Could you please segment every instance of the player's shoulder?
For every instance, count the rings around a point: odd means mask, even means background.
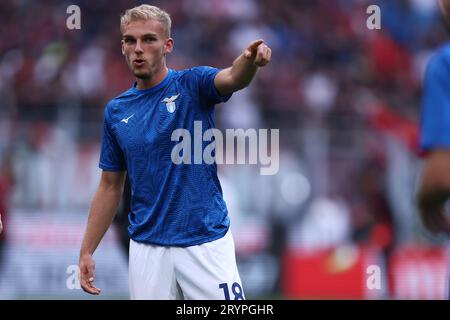
[[[209,66],[195,66],[193,67],[180,70],[173,70],[175,80],[176,79],[183,80],[200,77],[210,72],[215,73],[219,71],[219,69]]]
[[[219,70],[213,67],[207,66],[197,66],[181,70],[174,71],[173,79],[181,86],[189,90],[194,91],[198,91],[199,85],[203,83],[209,79],[212,79]]]
[[[117,96],[109,101],[112,103],[117,103],[125,101],[135,96],[136,94],[134,90],[133,91],[134,86],[121,93]]]
[[[443,44],[439,47],[436,50],[436,56],[442,57],[446,59],[450,59],[450,41],[447,41],[447,42]]]
[[[450,66],[450,41],[447,42],[436,49],[434,54],[431,57],[427,67],[428,71],[439,70],[437,69],[445,68],[449,68]]]
[[[107,102],[106,105],[105,109],[110,112],[114,111],[125,103],[131,98],[135,96],[135,94],[132,87],[131,89],[126,90]]]

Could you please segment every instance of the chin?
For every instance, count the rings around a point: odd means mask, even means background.
[[[135,71],[134,74],[135,77],[141,79],[147,79],[151,78],[151,73],[149,72],[145,72]]]

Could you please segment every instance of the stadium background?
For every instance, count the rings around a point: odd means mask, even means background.
[[[273,48],[272,62],[258,74],[249,88],[234,95],[228,103],[216,107],[218,128],[280,128],[280,172],[273,176],[261,176],[256,165],[221,165],[219,170],[235,236],[239,267],[248,298],[317,299],[442,299],[446,297],[449,271],[445,238],[428,234],[419,222],[414,202],[414,195],[421,164],[417,146],[421,85],[425,65],[434,49],[447,40],[448,35],[433,0],[356,1],[244,0],[173,0],[151,2],[167,10],[172,15],[175,49],[168,59],[169,67],[179,69],[197,65],[228,66],[251,39],[262,38]],[[127,8],[142,3],[131,1],[52,1],[2,0],[0,5],[0,211],[5,220],[0,265],[0,299],[95,299],[74,288],[72,265],[78,264],[78,252],[90,202],[99,178],[98,160],[103,111],[106,102],[129,87],[133,82],[120,51],[119,15]],[[113,224],[95,255],[97,283],[103,290],[100,299],[128,299],[126,254],[119,244],[119,224]],[[366,8],[372,4],[380,5],[382,30],[368,30]],[[66,9],[71,3],[81,7],[81,30],[68,30]],[[367,287],[372,265],[379,267],[382,280],[380,289]]]

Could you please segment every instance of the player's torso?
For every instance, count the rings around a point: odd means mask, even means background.
[[[123,154],[132,187],[132,199],[130,217],[130,236],[137,241],[168,245],[190,245],[202,243],[223,235],[228,227],[227,209],[222,196],[215,165],[201,164],[177,164],[172,161],[172,150],[180,143],[179,139],[172,139],[173,132],[178,129],[186,129],[194,143],[197,120],[202,122],[202,132],[214,126],[213,117],[213,109],[201,103],[199,95],[191,84],[179,80],[176,76],[172,76],[166,83],[155,90],[137,92],[133,89],[114,100],[109,109],[109,123],[112,134]]]
[[[137,155],[143,153],[147,156],[156,147],[161,148],[172,146],[171,138],[172,132],[178,128],[188,128],[193,121],[199,117],[196,113],[195,103],[194,99],[185,88],[182,88],[177,81],[171,81],[166,87],[156,92],[129,97],[118,103],[118,108],[111,114],[112,130],[125,156],[132,154]],[[170,161],[170,151],[168,155]]]

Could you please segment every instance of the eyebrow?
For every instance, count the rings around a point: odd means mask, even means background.
[[[140,37],[142,38],[151,37],[155,37],[156,39],[157,35],[158,34],[152,33],[146,33],[148,34],[144,34]],[[122,36],[122,39],[135,39],[135,37],[134,36],[125,34],[125,35]]]

